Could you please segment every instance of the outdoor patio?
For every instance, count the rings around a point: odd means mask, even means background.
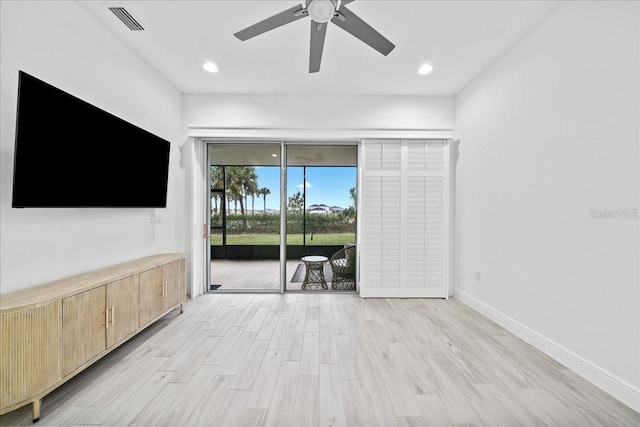
[[[211,277],[210,284],[221,285],[218,289],[223,291],[280,290],[280,261],[276,260],[211,260]],[[286,264],[286,275],[287,279],[286,290],[291,291],[301,291],[302,281],[304,277],[304,270],[298,275],[294,274],[299,264],[303,264],[301,260],[288,260]],[[331,289],[330,272],[327,276],[328,290],[308,290],[308,292],[356,292],[353,290],[339,290]],[[292,281],[294,275],[299,277],[299,281]]]

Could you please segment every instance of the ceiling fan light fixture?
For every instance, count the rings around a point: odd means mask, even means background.
[[[433,70],[433,66],[432,66],[429,64],[423,64],[419,69],[417,74],[424,75],[431,73]]]
[[[203,68],[207,71],[211,73],[214,73],[218,72],[218,67],[212,62],[207,62],[203,64]]]
[[[310,17],[316,22],[321,23],[325,23],[331,20],[334,16],[336,9],[336,0],[312,0],[308,5],[308,12]]]

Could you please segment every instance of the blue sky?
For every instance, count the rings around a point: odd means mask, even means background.
[[[323,204],[345,208],[352,204],[348,189],[356,186],[357,167],[307,167],[307,187],[306,200],[307,206],[315,204]],[[280,171],[279,167],[256,167],[255,171],[258,176],[258,187],[268,187],[272,192],[266,197],[267,209],[279,210],[279,194],[280,180],[279,175]],[[303,167],[289,167],[287,179],[288,196],[302,190],[303,180]],[[256,208],[262,208],[262,196],[256,202]]]

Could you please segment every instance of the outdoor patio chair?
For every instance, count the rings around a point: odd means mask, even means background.
[[[347,289],[355,289],[356,257],[355,245],[345,245],[345,247],[333,254],[329,261],[332,271],[332,278],[331,285],[332,289],[344,290]]]

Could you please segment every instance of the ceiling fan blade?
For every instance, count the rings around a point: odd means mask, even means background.
[[[314,73],[319,71],[321,62],[327,26],[327,23],[319,23],[312,20],[311,23],[310,52],[309,73]]]
[[[297,5],[286,10],[250,26],[234,34],[239,39],[243,41],[297,20],[309,15],[307,11],[302,5]]]
[[[388,55],[396,46],[383,36],[355,14],[345,7],[343,5],[337,12],[335,17],[331,19],[334,24],[356,37],[384,55]]]

